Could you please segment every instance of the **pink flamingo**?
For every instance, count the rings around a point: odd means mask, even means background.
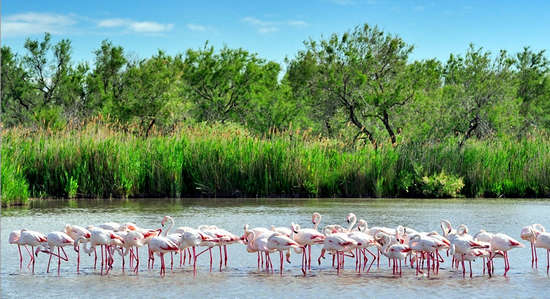
[[[37,247],[47,242],[47,237],[43,234],[39,232],[23,229],[20,231],[19,238],[17,244],[25,247],[30,256],[30,260],[27,268],[32,262],[32,273],[34,273],[35,259],[34,254],[33,256],[35,250],[34,247]],[[31,246],[31,251],[29,251],[27,246]]]
[[[18,230],[10,232],[9,237],[9,244],[14,244],[18,246],[19,257],[20,263],[20,269],[22,268],[22,264],[23,258],[21,251],[21,246],[19,243],[21,232],[20,230]]]
[[[540,224],[531,224],[533,225],[526,226],[521,229],[520,237],[522,239],[530,242],[532,261],[532,267],[537,267],[538,269],[538,259],[535,245],[536,239],[536,233],[539,232],[545,232],[545,228]]]
[[[491,240],[491,249],[494,253],[494,251],[503,251],[504,255],[505,269],[504,275],[505,277],[510,268],[508,255],[508,251],[515,248],[526,247],[516,240],[505,234],[498,233],[494,234]],[[492,256],[490,259],[492,260]]]
[[[74,244],[74,240],[70,236],[64,232],[50,232],[47,236],[47,249],[40,249],[40,246],[36,250],[36,256],[40,252],[44,252],[50,255],[47,268],[47,273],[49,273],[51,259],[53,255],[54,256],[58,257],[58,266],[57,271],[59,276],[61,260],[68,261],[68,257],[63,247],[70,246]],[[63,258],[60,253],[60,248],[64,255]],[[57,247],[57,254],[53,253]],[[41,246],[45,247],[44,245]]]
[[[150,239],[149,244],[149,249],[150,255],[154,255],[156,252],[160,257],[161,261],[160,276],[163,277],[165,276],[166,270],[164,258],[164,253],[169,253],[178,252],[179,250],[178,246],[167,238],[163,236],[158,236]]]
[[[344,253],[351,250],[351,248],[357,246],[357,242],[352,239],[348,237],[347,233],[334,233],[326,236],[323,240],[323,247],[320,255],[318,259],[318,263],[321,264],[321,258],[325,258],[324,257],[326,251],[332,252],[336,255],[337,261],[337,272],[339,273],[343,265]]]
[[[326,236],[317,230],[319,224],[321,220],[321,215],[316,212],[312,214],[312,223],[314,224],[314,228],[312,229],[307,228],[301,229],[299,224],[292,223],[291,226],[293,235],[292,238],[303,248],[302,269],[302,273],[306,274],[307,270],[311,270],[311,246],[315,244],[322,244]]]
[[[76,225],[66,224],[65,227],[65,233],[74,240],[81,238],[81,242],[87,242],[91,236],[91,235],[90,231],[83,227]],[[80,257],[80,250],[78,250],[77,253],[77,273],[79,273]]]
[[[549,273],[550,267],[550,233],[538,231],[535,232],[536,236],[536,240],[534,245],[536,251],[536,248],[542,248],[546,249],[547,253],[547,274]]]
[[[283,259],[283,251],[287,250],[287,262],[290,263],[290,248],[299,248],[300,246],[293,240],[289,237],[280,233],[276,232],[267,238],[267,245],[268,250],[272,250],[279,251],[280,257],[280,275],[282,275],[284,262]]]

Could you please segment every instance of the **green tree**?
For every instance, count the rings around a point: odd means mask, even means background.
[[[522,126],[522,131],[526,131],[531,127],[541,127],[546,123],[550,123],[550,118],[548,117],[550,110],[548,89],[549,81],[548,74],[550,67],[550,62],[545,55],[545,49],[538,52],[533,52],[529,47],[525,47],[522,52],[516,53],[515,67],[517,70],[516,78],[518,82],[517,95],[521,100],[521,107],[520,112],[524,119]]]
[[[34,106],[34,101],[36,96],[36,92],[33,88],[28,72],[23,68],[21,60],[9,47],[3,46],[1,50],[1,80],[2,102],[2,121],[7,127],[26,123],[30,120]]]
[[[311,40],[305,42],[306,49],[299,52],[295,60],[290,66],[290,79],[305,82],[302,86],[310,90],[320,109],[325,110],[322,114],[329,118],[338,113],[347,115],[347,120],[357,128],[357,136],[364,134],[372,144],[377,144],[372,129],[367,127],[367,123],[380,123],[394,145],[397,141],[396,131],[392,120],[392,116],[397,108],[411,102],[415,96],[415,91],[419,84],[419,76],[414,75],[418,70],[418,65],[407,65],[407,60],[414,47],[405,43],[401,38],[387,34],[377,28],[365,24],[341,35],[334,34],[329,38],[318,42]],[[305,68],[300,70],[295,68]]]
[[[511,99],[511,81],[512,73],[511,68],[513,61],[503,49],[494,59],[489,51],[485,51],[481,48],[476,48],[471,44],[464,57],[457,55],[451,55],[445,66],[445,81],[444,94],[452,99],[448,108],[455,116],[455,132],[461,135],[460,147],[468,139],[474,135],[481,138],[494,132],[495,127],[490,116],[491,109]]]
[[[178,95],[177,86],[178,79],[181,75],[175,71],[176,67],[176,61],[181,59],[166,55],[163,51],[159,51],[157,54],[150,58],[128,63],[126,71],[124,73],[122,81],[124,88],[120,97],[121,100],[114,103],[114,110],[117,118],[125,123],[132,123],[137,122],[142,135],[148,137],[154,125],[158,122],[162,122],[167,111],[165,107],[172,99]]]
[[[216,53],[213,47],[206,44],[202,50],[188,50],[184,61],[183,74],[187,95],[194,105],[195,117],[198,121],[223,121],[232,120],[242,122],[244,113],[249,110],[252,100],[257,88],[266,82],[266,76],[273,79],[272,73],[278,73],[280,66],[275,63],[266,61],[242,49],[232,49],[225,47]]]
[[[96,110],[105,109],[107,113],[113,112],[110,110],[115,103],[121,101],[121,96],[125,87],[123,84],[124,71],[128,61],[124,53],[124,49],[120,46],[114,46],[112,42],[105,40],[101,43],[100,48],[94,51],[95,57],[95,61],[94,68],[86,80],[87,87],[89,90],[88,110],[92,111]]]

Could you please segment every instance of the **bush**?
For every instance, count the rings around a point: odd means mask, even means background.
[[[442,197],[457,197],[460,192],[464,186],[463,178],[453,175],[447,174],[443,171],[438,174],[427,176],[422,177],[422,192],[425,196],[441,198]]]

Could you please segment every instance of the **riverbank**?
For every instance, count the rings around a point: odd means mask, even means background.
[[[460,149],[456,140],[447,140],[433,144],[402,143],[395,147],[381,145],[376,150],[370,146],[355,148],[335,139],[320,139],[305,132],[287,132],[260,139],[240,127],[195,125],[182,127],[177,134],[144,138],[124,133],[98,124],[79,130],[66,130],[58,132],[11,129],[3,131],[2,150],[2,205],[24,202],[30,197],[201,197],[243,197],[247,196],[306,197],[542,197],[550,195],[550,140],[546,135],[522,140],[496,139],[485,141],[471,140]]]

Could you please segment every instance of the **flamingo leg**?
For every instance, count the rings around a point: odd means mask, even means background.
[[[49,257],[47,269],[47,273],[49,273],[50,268],[50,264],[52,257],[52,253],[50,250],[49,255],[50,255]]]
[[[22,265],[23,259],[20,245],[18,243],[17,247],[18,246],[19,257],[20,263],[20,270],[22,269]]]
[[[220,263],[219,262],[220,271],[222,270],[223,260],[222,246],[220,245],[221,246],[217,246],[219,247]]]
[[[536,247],[537,246],[533,245],[533,249],[535,257],[535,266],[538,270],[538,258],[537,254]]]
[[[196,274],[196,263],[197,259],[195,246],[193,246],[193,270],[195,276]]]
[[[372,255],[373,258],[370,264],[369,265],[368,269],[367,269],[366,273],[370,273],[369,272],[373,264],[376,259],[376,256],[368,249],[366,249],[367,252]],[[366,266],[366,263],[365,264]]]
[[[29,263],[28,263],[27,267],[28,269],[31,265],[33,258],[34,260],[34,255],[30,252],[27,246],[26,245],[24,246],[30,257]]]
[[[227,245],[224,245],[224,251],[225,255],[224,259],[225,267],[227,267],[228,256],[227,249]]]
[[[465,277],[465,270],[466,272],[465,268],[464,259],[464,254],[462,254],[462,263],[461,261],[463,272],[463,277]]]
[[[165,266],[164,253],[161,252],[159,255],[160,255],[161,263],[160,276],[163,277],[164,277],[165,273]]]
[[[535,266],[535,253],[533,251],[534,247],[533,244],[534,246],[533,242],[528,242],[531,243],[531,268],[534,268]]]
[[[80,256],[80,247],[77,252],[77,273],[79,273]]]
[[[212,271],[212,265],[213,261],[212,260],[212,256],[211,247],[208,248],[210,260],[210,271]]]
[[[135,272],[137,273],[139,269],[139,261],[140,263],[139,256],[139,249],[136,245],[136,259]]]
[[[472,270],[472,264],[470,260],[469,262],[470,273],[470,277],[471,279],[473,275]]]
[[[97,253],[95,245],[94,247],[94,270],[96,269],[97,261]]]
[[[305,266],[306,262],[306,249],[305,246],[303,250],[302,248],[302,274],[303,272],[305,277],[306,274],[306,267],[305,269],[306,265]]]
[[[311,270],[311,245],[308,245],[308,270]]]
[[[280,255],[280,274],[282,277],[283,269],[283,263],[284,265],[283,256],[283,252],[281,251],[279,251]]]
[[[31,257],[32,265],[32,273],[34,274],[35,258],[32,253],[30,253]],[[31,251],[34,252],[34,246],[31,246]]]
[[[60,256],[60,247],[57,247],[58,257],[58,266],[57,271],[59,276],[60,273],[61,258]]]

